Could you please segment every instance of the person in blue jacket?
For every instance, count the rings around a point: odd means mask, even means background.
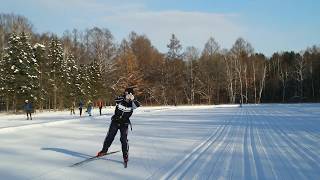
[[[27,100],[25,100],[24,109],[26,111],[27,115],[27,120],[29,120],[29,116],[30,116],[30,120],[32,120],[32,115],[31,117],[32,109],[32,104]]]
[[[140,103],[136,100],[134,98],[134,93],[133,88],[126,88],[124,94],[120,96],[115,99],[116,105],[115,111],[113,116],[111,117],[111,121],[112,120],[110,125],[109,130],[104,141],[103,147],[101,151],[97,153],[97,157],[102,156],[107,155],[108,149],[111,145],[116,135],[118,130],[120,130],[120,140],[122,145],[123,161],[124,159],[125,168],[128,161],[129,148],[127,136],[128,134],[128,126],[131,125],[130,118],[133,112],[133,110],[140,106]]]
[[[87,108],[86,112],[87,112],[89,116],[92,116],[91,112],[93,107],[93,104],[90,99],[87,104]]]

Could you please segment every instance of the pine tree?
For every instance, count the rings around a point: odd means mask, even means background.
[[[163,80],[162,80],[164,85],[163,88],[163,95],[172,99],[168,99],[164,98],[165,100],[170,102],[176,105],[178,102],[178,94],[182,94],[183,93],[177,91],[182,91],[182,83],[181,78],[183,78],[180,69],[184,69],[181,67],[183,66],[181,50],[182,46],[179,41],[173,33],[172,36],[168,45],[167,44],[168,50],[168,51],[166,55],[166,59],[165,64],[163,71]],[[165,104],[168,102],[164,102]]]
[[[4,67],[5,62],[2,56],[2,52],[0,50],[0,102],[3,102],[4,101],[3,97],[4,98],[6,94],[5,89],[5,81],[6,77],[5,66]],[[2,108],[1,106],[0,108]]]
[[[82,90],[82,83],[83,85],[82,79],[82,75],[81,73],[83,68],[81,64],[79,68],[77,68],[76,76],[74,77],[76,78],[75,81],[75,93],[76,91],[75,97],[79,99],[77,100],[83,100],[84,94]]]
[[[77,81],[79,92],[79,99],[84,100],[82,101],[86,101],[90,99],[91,99],[91,93],[90,95],[91,89],[90,79],[89,72],[89,67],[88,69],[87,65],[80,65],[80,67],[78,73]]]
[[[20,37],[19,37],[14,33],[12,33],[9,38],[8,45],[8,46],[5,50],[5,54],[3,58],[3,64],[2,62],[3,68],[0,70],[7,76],[3,76],[3,83],[4,85],[2,89],[6,100],[6,105],[7,110],[9,110],[9,106],[14,98],[12,97],[16,97],[15,93],[15,89],[19,88],[14,86],[19,84],[15,84],[15,80],[16,74],[19,70],[16,65],[19,61],[19,56],[20,52],[18,46],[20,41]],[[14,104],[13,107],[14,107],[16,103],[14,100]]]
[[[32,48],[29,42],[29,38],[24,32],[19,36],[13,33],[9,39],[8,46],[5,50],[6,53],[4,57],[4,67],[2,71],[7,75],[4,80],[4,91],[7,97],[7,108],[8,110],[9,100],[11,100],[13,109],[16,110],[18,106],[18,104],[22,104],[24,99],[27,99],[34,102],[37,100],[38,79],[39,73],[38,69],[38,65],[33,53]]]
[[[65,71],[65,66],[63,58],[63,50],[60,42],[57,38],[53,38],[50,43],[49,50],[48,61],[49,59],[49,67],[51,70],[49,73],[50,79],[49,79],[52,90],[51,92],[53,97],[53,108],[56,110],[58,107],[58,96],[59,98],[59,107],[62,108],[63,104],[62,93],[64,89],[64,84],[63,82],[65,81],[64,76],[65,76],[64,69]]]
[[[95,62],[91,63],[89,72],[90,74],[90,83],[92,88],[90,92],[90,93],[92,96],[93,100],[95,100],[99,98],[102,98],[104,94],[104,91],[105,89],[103,85],[103,81],[102,74],[100,70],[101,69],[98,64],[94,61]]]
[[[26,98],[31,100],[35,102],[37,102],[38,98],[39,82],[39,73],[40,75],[39,69],[39,65],[35,57],[32,46],[29,42],[29,37],[23,32],[21,35],[21,46],[20,50],[22,50],[22,57],[25,62],[26,60],[26,69],[27,67],[26,74],[26,90],[22,91],[22,93],[26,93],[25,96]]]
[[[48,70],[47,59],[45,52],[45,46],[41,44],[37,43],[36,43],[33,48],[35,58],[37,61],[39,65],[39,80],[38,82],[39,86],[38,93],[38,97],[39,109],[41,109],[42,111],[45,101],[46,103],[46,97],[48,97],[48,83],[47,81],[49,78]]]
[[[67,57],[66,64],[66,85],[66,98],[69,105],[74,101],[76,100],[78,90],[77,81],[78,69],[75,62],[74,56],[71,54]]]
[[[170,42],[167,46],[169,50],[168,51],[167,55],[167,59],[171,60],[183,58],[182,57],[181,51],[182,47],[179,40],[178,40],[174,34],[172,34],[170,41]]]

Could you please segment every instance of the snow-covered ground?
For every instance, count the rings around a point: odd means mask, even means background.
[[[304,179],[313,180],[320,179],[320,104],[294,104],[290,105],[278,104],[269,104],[265,105],[246,105],[241,108],[229,105],[223,106],[143,107],[134,112],[132,117],[133,131],[129,132],[130,151],[128,169],[123,168],[122,161],[122,154],[118,153],[75,167],[69,167],[73,164],[94,155],[100,150],[109,126],[113,108],[107,108],[103,110],[104,116],[99,116],[96,108],[93,117],[86,116],[82,117],[69,115],[69,112],[48,112],[34,114],[34,120],[28,122],[23,115],[10,115],[0,114],[0,179],[73,179],[77,180],[82,179],[247,179]],[[120,150],[119,132],[109,151]]]

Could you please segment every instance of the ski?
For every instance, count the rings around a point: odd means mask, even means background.
[[[94,156],[81,161],[73,164],[71,165],[70,166],[70,167],[74,167],[79,166],[85,163],[87,163],[94,160],[99,159],[101,157],[102,157],[112,154],[119,152],[121,151],[119,150],[117,151],[108,152],[106,155],[102,156]]]

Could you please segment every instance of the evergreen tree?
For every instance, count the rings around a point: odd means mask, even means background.
[[[8,46],[5,50],[5,54],[3,58],[3,68],[1,68],[2,74],[7,75],[2,77],[3,83],[3,91],[6,101],[7,110],[9,110],[9,105],[13,103],[13,110],[15,107],[16,101],[12,101],[15,96],[16,98],[15,91],[18,87],[14,87],[19,85],[15,83],[16,74],[20,71],[19,70],[16,64],[20,63],[19,58],[20,51],[19,50],[20,37],[14,33],[13,32],[9,38],[8,45]]]
[[[182,80],[183,76],[182,70],[184,69],[184,63],[182,60],[182,56],[181,52],[182,46],[179,41],[173,33],[172,36],[168,45],[167,44],[168,50],[168,51],[166,55],[166,63],[164,67],[164,77],[163,75],[164,81],[164,87],[163,92],[164,90],[163,96],[165,96],[169,98],[163,103],[167,104],[168,102],[175,105],[178,103],[178,94],[182,94],[183,88]]]
[[[26,84],[25,91],[22,87],[22,94],[26,94],[25,95],[26,98],[35,102],[38,100],[39,80],[39,73],[40,75],[39,69],[39,65],[35,57],[32,46],[29,42],[29,37],[23,32],[21,35],[21,45],[20,49],[22,56],[23,61],[27,64],[25,65],[26,69],[25,72],[26,76],[26,80],[25,82]]]
[[[49,50],[48,61],[49,59],[49,67],[51,71],[49,73],[50,79],[49,79],[52,90],[51,93],[52,93],[53,103],[53,108],[56,110],[58,107],[62,108],[63,104],[63,100],[62,96],[64,88],[64,83],[62,83],[66,80],[64,78],[65,74],[64,72],[65,68],[65,64],[63,58],[63,50],[60,42],[57,38],[53,38],[50,43]],[[58,105],[59,102],[59,106]]]
[[[5,62],[2,56],[2,52],[0,50],[0,103],[4,103],[2,102],[4,102],[4,98],[6,94],[5,89],[5,84],[6,74],[5,69],[6,69],[4,65],[5,63]],[[1,109],[5,107],[1,107],[1,104],[0,105],[0,110],[4,110],[3,109]]]
[[[77,69],[75,77],[76,78],[75,81],[75,94],[76,92],[75,97],[76,99],[74,100],[81,100],[79,99],[83,100],[84,94],[82,90],[82,83],[83,85],[82,78],[82,74],[81,72],[83,71],[83,67],[81,64],[79,68],[77,66]]]
[[[74,56],[71,54],[67,57],[66,64],[66,98],[69,105],[74,101],[76,100],[78,90],[77,81],[78,69],[75,62]]]
[[[90,66],[90,71],[89,69],[90,77],[90,83],[92,88],[90,93],[92,96],[93,100],[95,100],[103,97],[105,88],[104,89],[103,82],[102,74],[101,72],[98,64],[94,61]]]
[[[32,48],[29,42],[29,38],[24,32],[19,36],[13,33],[9,39],[8,46],[5,50],[6,54],[4,58],[4,65],[3,72],[7,75],[4,80],[4,90],[6,94],[7,98],[7,107],[9,104],[9,99],[11,99],[13,109],[16,110],[19,104],[23,103],[24,99],[28,99],[34,102],[37,100],[38,80],[39,73],[38,69],[38,65],[33,53]]]
[[[49,79],[48,69],[47,58],[45,52],[45,46],[41,44],[37,43],[36,43],[33,48],[35,58],[37,61],[39,65],[39,78],[38,85],[39,83],[38,96],[38,101],[39,109],[41,109],[42,110],[44,106],[48,96],[49,84],[47,80]]]
[[[174,34],[172,34],[170,41],[170,42],[167,46],[169,50],[168,51],[167,55],[167,59],[171,60],[183,58],[182,57],[181,51],[182,47],[179,40],[178,40]]]
[[[91,84],[90,80],[89,69],[87,65],[80,65],[77,81],[78,81],[77,85],[79,90],[79,99],[86,101],[90,99],[91,100],[92,98],[90,93],[91,91]]]

